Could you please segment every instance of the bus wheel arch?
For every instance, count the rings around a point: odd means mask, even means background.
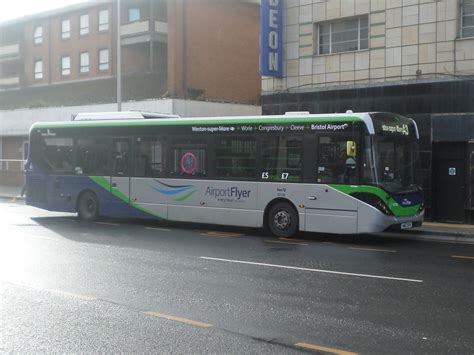
[[[269,203],[265,209],[263,221],[264,227],[266,229],[274,235],[278,237],[291,237],[299,231],[299,215],[296,207],[290,200],[283,198],[276,198]]]
[[[99,201],[97,195],[93,190],[89,189],[84,189],[86,190],[81,191],[76,200],[76,210],[78,213],[78,217],[83,220],[89,221],[93,221],[99,219]]]

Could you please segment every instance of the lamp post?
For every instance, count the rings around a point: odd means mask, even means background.
[[[117,110],[120,112],[122,109],[121,80],[121,9],[120,0],[117,0],[117,61],[116,59],[117,65],[117,69],[116,67],[117,75]]]

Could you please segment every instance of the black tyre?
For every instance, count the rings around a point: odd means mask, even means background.
[[[298,230],[298,226],[299,222],[298,214],[294,207],[288,203],[281,202],[276,204],[271,208],[269,213],[267,222],[270,232],[274,235],[278,237],[290,237],[294,235]]]
[[[86,191],[80,195],[78,202],[78,215],[80,219],[88,221],[93,221],[98,219],[99,215],[99,206],[97,197],[94,193],[90,191]]]

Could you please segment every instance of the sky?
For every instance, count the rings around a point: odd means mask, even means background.
[[[2,22],[30,15],[41,12],[63,7],[73,4],[80,3],[88,0],[0,0],[0,22]]]

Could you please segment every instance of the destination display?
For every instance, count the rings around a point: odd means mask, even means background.
[[[192,133],[220,134],[231,133],[261,133],[266,134],[288,132],[349,132],[359,127],[359,124],[350,122],[346,123],[336,122],[338,123],[312,123],[290,124],[266,124],[244,125],[203,125],[199,126],[195,125],[189,127]]]

